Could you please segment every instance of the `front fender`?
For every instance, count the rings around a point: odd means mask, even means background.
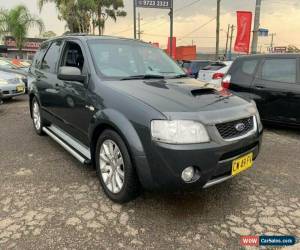
[[[118,111],[111,109],[106,109],[97,112],[93,117],[93,120],[90,126],[89,131],[89,137],[91,142],[95,132],[99,127],[107,125],[113,127],[125,140],[129,147],[129,149],[133,157],[145,156],[144,148],[138,135],[137,132],[132,124],[123,114]]]

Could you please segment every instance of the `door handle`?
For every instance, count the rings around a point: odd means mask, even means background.
[[[60,89],[60,84],[56,83],[55,85],[55,89],[58,90]]]
[[[264,89],[265,87],[260,85],[256,85],[255,88],[258,89]]]

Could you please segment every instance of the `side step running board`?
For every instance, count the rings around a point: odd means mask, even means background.
[[[89,164],[90,162],[90,160],[84,157],[77,152],[68,145],[62,140],[58,137],[51,131],[46,127],[43,127],[43,131],[59,144],[72,155],[83,164]]]

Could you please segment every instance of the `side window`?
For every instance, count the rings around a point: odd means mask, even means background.
[[[281,82],[290,83],[296,83],[297,73],[297,64],[296,59],[267,59],[264,63],[262,69],[262,79],[264,80]]]
[[[81,48],[77,43],[73,42],[67,42],[63,54],[62,62],[61,60],[60,66],[65,66],[76,67],[80,69],[81,71],[81,72],[85,73],[84,71],[86,70],[85,66],[85,62],[83,54]]]
[[[39,68],[40,68],[43,57],[46,52],[49,45],[48,43],[43,43],[45,44],[42,44],[40,48],[36,54],[34,55],[33,62],[30,68],[30,69]]]
[[[41,64],[41,70],[46,71],[44,72],[55,73],[56,71],[56,66],[59,59],[60,53],[61,41],[56,41],[52,43],[45,56]]]
[[[252,75],[255,71],[255,69],[258,63],[258,60],[246,60],[248,61],[244,61],[242,65],[242,69],[243,73],[250,75]]]

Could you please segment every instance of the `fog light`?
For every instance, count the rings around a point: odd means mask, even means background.
[[[185,182],[189,182],[192,181],[193,178],[195,174],[195,170],[194,167],[190,166],[190,167],[185,168],[183,171],[181,176],[182,178]]]

